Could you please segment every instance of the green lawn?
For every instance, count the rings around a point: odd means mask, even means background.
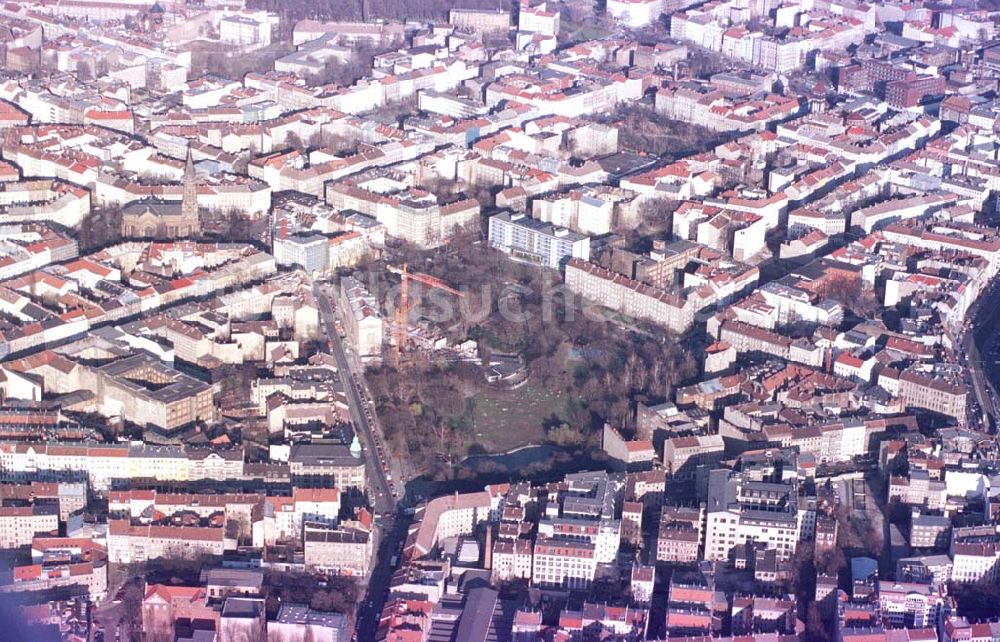
[[[501,452],[531,443],[540,443],[545,437],[543,423],[553,415],[563,418],[565,414],[566,400],[563,395],[550,393],[540,383],[530,380],[516,390],[492,389],[484,390],[468,400],[471,407],[472,426],[469,435],[470,442],[477,444],[489,452]]]

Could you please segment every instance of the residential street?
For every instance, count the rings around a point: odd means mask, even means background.
[[[362,365],[347,353],[337,331],[335,308],[335,287],[329,284],[317,282],[314,289],[322,318],[323,327],[330,341],[329,349],[335,358],[340,372],[345,373],[345,388],[352,418],[365,452],[370,500],[375,513],[377,544],[366,595],[358,607],[356,636],[359,641],[373,640],[392,573],[392,561],[401,549],[406,533],[406,522],[396,496],[403,493],[402,483],[393,471],[398,469],[393,463],[389,453],[382,444],[381,431],[364,382]]]

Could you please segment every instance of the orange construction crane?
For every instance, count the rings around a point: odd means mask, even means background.
[[[409,312],[409,281],[413,280],[434,289],[439,289],[461,298],[465,297],[464,293],[449,286],[440,279],[427,274],[410,272],[406,263],[399,267],[387,265],[387,270],[401,276],[400,303],[396,310],[396,319],[394,355],[396,365],[400,364],[400,355],[403,345],[406,341]]]

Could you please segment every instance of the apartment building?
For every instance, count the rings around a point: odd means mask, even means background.
[[[432,551],[440,539],[473,534],[478,525],[489,520],[492,511],[496,509],[500,498],[485,492],[459,494],[435,498],[418,508],[415,519],[420,524],[407,539],[406,548],[415,557],[423,556]]]
[[[304,561],[307,567],[333,573],[361,578],[367,577],[374,549],[374,538],[369,531],[359,528],[347,527],[322,527],[307,524],[303,536]]]
[[[940,588],[936,589],[928,584],[879,581],[877,589],[880,614],[885,625],[892,628],[913,628],[936,627],[942,614],[942,609],[948,607],[948,600]]]
[[[676,210],[673,217],[673,225],[674,235],[682,239],[694,240],[701,244],[733,256],[737,261],[747,261],[756,256],[765,248],[765,238],[766,230],[765,219],[756,214],[709,206],[704,206],[688,201]]]
[[[0,223],[6,224],[17,223],[35,223],[45,221],[50,221],[71,229],[78,227],[91,207],[91,197],[88,191],[57,179],[37,179],[0,184]]]
[[[969,542],[953,544],[953,557],[952,580],[961,583],[974,583],[985,579],[995,581],[1000,575],[1000,547],[995,543],[983,543]]]
[[[153,426],[170,432],[200,421],[211,421],[214,417],[213,393],[210,385],[184,374],[165,365],[158,359],[146,353],[140,353],[91,370],[95,392],[100,400],[101,412],[107,416],[119,416],[141,426]]]
[[[622,543],[635,548],[639,548],[642,543],[642,526],[643,512],[644,508],[642,502],[638,501],[631,501],[625,500],[622,505],[621,524],[621,531],[620,538]]]
[[[266,496],[258,494],[165,493],[145,490],[111,491],[108,496],[108,511],[136,518],[154,511],[166,515],[191,514],[206,520],[217,514],[224,514],[226,521],[241,525],[237,536],[243,540],[252,540],[255,546],[273,545],[278,542],[301,541],[303,525],[307,523],[336,525],[340,509],[340,491],[335,488],[294,488],[291,496]]]
[[[455,234],[477,220],[480,212],[480,204],[473,199],[463,199],[448,203],[440,203],[437,198],[420,190],[415,191],[406,181],[399,182],[393,177],[382,176],[377,171],[364,174],[369,180],[356,177],[326,184],[326,202],[339,210],[354,210],[372,217],[385,226],[386,235],[403,240],[425,249],[440,246]]]
[[[263,48],[271,44],[272,25],[264,13],[263,18],[240,15],[228,16],[219,21],[220,41],[241,46],[255,45]]]
[[[956,202],[958,198],[954,193],[930,193],[906,198],[884,201],[862,208],[854,210],[850,217],[850,225],[861,229],[866,233],[883,228],[893,223],[924,216]]]
[[[668,438],[664,441],[663,450],[663,463],[668,472],[676,479],[690,479],[694,477],[698,466],[715,464],[723,460],[725,449],[722,436],[718,434],[677,437]]]
[[[952,525],[949,517],[941,515],[914,514],[911,519],[909,544],[912,548],[944,550],[950,542]]]
[[[107,490],[115,479],[157,479],[161,481],[184,481],[200,479],[226,480],[241,477],[244,469],[243,452],[239,449],[219,451],[192,449],[174,446],[98,444],[85,442],[80,444],[40,443],[0,443],[0,478],[8,482],[28,482],[36,478],[57,481],[75,482],[85,478],[92,489]]]
[[[509,30],[511,26],[510,12],[500,10],[451,8],[449,12],[449,23],[456,27],[480,33],[505,32]]]
[[[49,535],[58,533],[59,525],[59,506],[57,502],[40,500],[26,505],[0,506],[0,549],[14,549],[24,546],[29,546],[36,535],[41,534]]]
[[[58,502],[60,521],[66,521],[69,517],[85,508],[87,501],[87,486],[83,483],[49,483],[33,481],[25,484],[0,483],[0,502],[6,505],[15,505],[19,503],[28,503],[37,500],[49,500]]]
[[[700,578],[690,583],[675,575],[670,580],[667,599],[666,628],[669,637],[707,636],[714,633],[718,634],[722,628],[722,611],[729,608],[724,599],[721,605],[712,582],[706,582]]]
[[[384,325],[377,300],[369,292],[359,280],[351,276],[341,278],[340,297],[339,301],[341,317],[344,321],[344,329],[351,346],[357,355],[363,359],[373,359],[381,356],[383,339]]]
[[[661,562],[692,563],[701,559],[699,554],[700,542],[700,514],[695,508],[687,511],[664,507],[660,520],[656,543],[656,560]],[[685,514],[694,519],[684,519]]]
[[[928,99],[944,95],[945,91],[946,80],[944,76],[936,75],[920,75],[913,73],[902,79],[887,83],[885,89],[885,99],[887,104],[896,109],[910,109],[916,107]]]
[[[734,547],[750,541],[760,543],[776,550],[780,560],[788,560],[793,556],[800,536],[799,502],[795,480],[756,479],[744,473],[725,470],[715,470],[710,473],[706,527],[705,559],[727,561]]]
[[[292,444],[288,460],[289,471],[293,478],[318,480],[323,479],[330,480],[337,489],[354,491],[364,489],[366,482],[365,463],[360,449],[353,449],[343,444],[310,442]]]
[[[588,261],[590,257],[590,238],[562,227],[558,227],[520,214],[503,212],[490,217],[488,236],[491,247],[495,248],[516,259],[558,269],[571,258]]]
[[[967,387],[954,377],[948,378],[913,369],[906,369],[899,375],[899,395],[907,407],[921,408],[954,418],[962,425],[966,420],[966,404],[968,392]]]
[[[606,7],[607,13],[617,22],[629,28],[640,28],[652,24],[658,20],[664,9],[664,0],[608,0]]]
[[[616,464],[628,470],[636,470],[650,467],[657,456],[652,441],[637,439],[626,440],[614,427],[606,423],[603,430],[602,445],[603,449]]]
[[[775,321],[780,326],[801,322],[836,327],[843,319],[843,309],[841,304],[829,298],[823,298],[808,289],[809,282],[802,283],[797,276],[792,275],[763,285],[758,291],[766,303],[774,308]]]
[[[534,218],[587,235],[599,235],[609,233],[616,224],[635,219],[637,208],[636,194],[629,191],[605,185],[587,186],[553,194],[538,197],[532,200],[531,209]]]
[[[867,453],[869,449],[870,439],[877,429],[874,423],[870,426],[859,418],[840,421],[828,421],[818,425],[793,427],[786,424],[770,425],[764,426],[762,431],[769,442],[779,444],[783,447],[797,447],[800,453],[808,453],[814,455],[819,463],[849,461],[854,457]],[[819,399],[823,396],[811,391],[805,390]],[[848,393],[843,395],[846,405]]]
[[[951,577],[952,581],[963,583],[973,583],[982,580],[997,581],[1000,577],[1000,533],[995,525],[955,528],[952,534],[951,553],[953,565]]]
[[[533,550],[533,559],[532,582],[536,585],[545,587],[575,589],[586,589],[595,578],[597,563],[594,544],[586,541],[567,539],[553,539],[540,537],[536,540]]]
[[[317,233],[310,234],[297,234],[285,237],[275,238],[273,247],[274,255],[278,264],[283,266],[290,265],[300,267],[310,273],[322,273],[327,270],[329,257],[329,238]]]
[[[679,333],[683,332],[693,323],[695,310],[680,297],[618,274],[592,263],[577,259],[569,259],[565,271],[565,284],[571,291],[587,300],[634,318],[645,320]]]
[[[554,37],[558,34],[560,26],[560,11],[556,9],[550,9],[545,1],[530,7],[526,2],[520,9],[518,15],[518,31]]]
[[[46,564],[33,564],[11,567],[10,583],[0,579],[0,594],[24,592],[28,593],[63,590],[74,595],[78,594],[89,601],[98,602],[104,600],[107,595],[107,562],[102,560]]]
[[[837,546],[838,524],[835,518],[819,512],[816,516],[814,528],[815,532],[814,537],[815,551],[827,551],[835,549]]]
[[[556,517],[541,519],[538,525],[538,533],[540,537],[556,540],[569,540],[589,542],[594,545],[594,556],[597,563],[602,564],[610,563],[615,560],[619,550],[621,537],[621,520],[607,519],[591,519]]]
[[[762,98],[758,96],[734,98],[720,90],[715,83],[686,81],[681,83],[673,83],[658,90],[655,102],[657,111],[671,118],[696,123],[716,131],[764,131],[770,123],[787,119],[798,114],[802,108],[798,98],[769,94]]]
[[[227,550],[236,549],[236,540],[226,541],[223,527],[214,527],[163,525],[133,525],[126,519],[109,519],[108,524],[107,546],[108,550],[108,560],[113,563],[128,564],[142,562],[163,557],[209,555],[220,556]]]
[[[513,540],[499,540],[494,544],[492,556],[492,576],[494,581],[503,582],[515,580],[526,580],[531,581],[533,569],[533,542],[528,539],[515,539]]]
[[[905,582],[915,582],[933,585],[937,587],[946,586],[951,579],[953,564],[949,554],[937,554],[933,555],[903,558],[897,561],[896,576],[897,580]]]
[[[643,87],[640,79],[621,76],[600,76],[580,73],[576,74],[564,74],[560,77],[548,77],[542,78],[526,74],[518,74],[502,78],[488,85],[485,96],[487,105],[492,108],[506,101],[520,102],[537,110],[540,114],[573,117],[613,109],[618,103],[640,97]]]
[[[932,511],[943,510],[947,503],[947,486],[943,480],[931,477],[927,470],[917,468],[912,470],[906,475],[891,476],[888,485],[888,500],[896,499],[906,505],[922,507]]]

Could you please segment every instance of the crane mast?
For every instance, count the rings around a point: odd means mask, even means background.
[[[393,348],[393,362],[398,367],[403,346],[406,341],[407,333],[407,324],[409,316],[409,289],[411,280],[415,281],[434,289],[438,289],[459,297],[465,297],[464,293],[449,286],[438,278],[422,273],[410,272],[406,263],[399,267],[390,265],[386,266],[388,271],[401,276],[400,301],[395,314],[395,344]]]

